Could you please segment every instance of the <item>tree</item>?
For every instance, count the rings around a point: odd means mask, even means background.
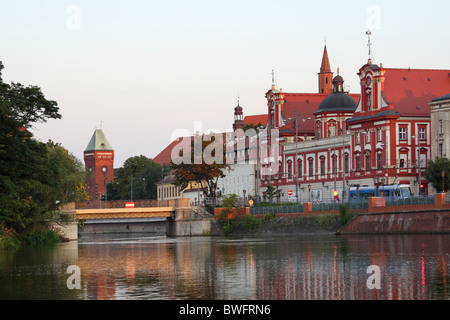
[[[447,192],[450,188],[450,160],[445,157],[442,158],[436,157],[435,160],[428,161],[428,163],[425,175],[426,179],[431,183],[438,193],[441,192]]]
[[[151,159],[141,155],[139,156],[134,156],[127,159],[122,167],[116,170],[116,176],[115,180],[107,185],[107,194],[109,200],[124,200],[131,199],[131,183],[133,178],[133,199],[156,199],[157,195],[157,189],[156,184],[161,178],[161,174],[162,166]]]
[[[174,184],[183,190],[187,188],[191,182],[196,182],[202,191],[205,197],[216,197],[217,183],[219,178],[224,178],[225,176],[224,170],[231,168],[226,162],[223,145],[220,140],[216,140],[217,136],[213,135],[211,136],[196,136],[194,140],[191,144],[190,152],[190,157],[187,157],[190,161],[178,163],[171,162],[171,167],[174,172],[175,178]],[[196,152],[196,144],[201,146],[200,152]],[[180,156],[183,157],[184,150],[180,151]]]
[[[55,201],[59,201],[61,204],[72,202],[84,201],[88,200],[89,196],[87,192],[85,182],[86,172],[83,163],[59,143],[55,143],[50,140],[47,143],[47,147],[49,155],[49,163],[52,167],[53,177],[52,182],[53,190],[52,194]]]
[[[36,141],[28,130],[37,122],[45,122],[49,119],[61,119],[56,101],[47,100],[38,86],[24,86],[19,83],[4,84],[2,76],[3,65],[0,61],[0,225],[13,229],[19,233],[34,225],[36,221],[41,221],[44,214],[49,210],[51,198],[49,194],[55,190],[52,188],[55,166],[50,160],[46,144]]]
[[[267,197],[269,198],[269,202],[272,203],[273,199],[277,194],[277,191],[275,187],[269,182],[267,186],[266,193]]]
[[[239,201],[238,196],[235,194],[232,194],[225,196],[222,202],[222,209],[218,215],[218,219],[223,222],[226,222],[226,224],[223,228],[225,232],[230,233],[232,228],[230,224],[230,219],[232,219],[236,218],[239,208],[239,204],[238,206]]]

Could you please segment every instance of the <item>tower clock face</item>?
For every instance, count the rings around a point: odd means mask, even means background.
[[[106,172],[107,170],[107,169],[104,165],[102,168],[102,172]]]

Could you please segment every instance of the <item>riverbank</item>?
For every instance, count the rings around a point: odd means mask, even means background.
[[[2,227],[0,230],[0,249],[7,250],[14,250],[24,246],[46,245],[59,243],[68,241],[68,239],[58,233],[54,230],[50,229],[46,229],[32,233],[21,235],[17,234],[14,230],[7,228]]]
[[[258,218],[250,215],[238,217],[229,221],[223,221],[219,223],[222,229],[229,235],[276,235],[303,234],[335,234],[346,222],[338,214],[323,214],[322,215],[310,216],[278,216],[274,215],[269,217],[262,218]]]

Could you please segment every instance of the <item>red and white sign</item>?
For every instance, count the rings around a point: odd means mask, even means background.
[[[293,193],[292,190],[288,190],[288,194],[290,197]]]
[[[126,202],[125,207],[128,208],[134,208],[135,204],[134,206],[134,202]]]

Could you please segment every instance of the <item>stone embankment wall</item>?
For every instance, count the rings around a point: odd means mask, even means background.
[[[393,234],[416,233],[450,233],[450,210],[442,209],[440,210],[416,211],[405,212],[377,213],[358,214],[348,223],[343,228],[336,233],[341,234]]]

